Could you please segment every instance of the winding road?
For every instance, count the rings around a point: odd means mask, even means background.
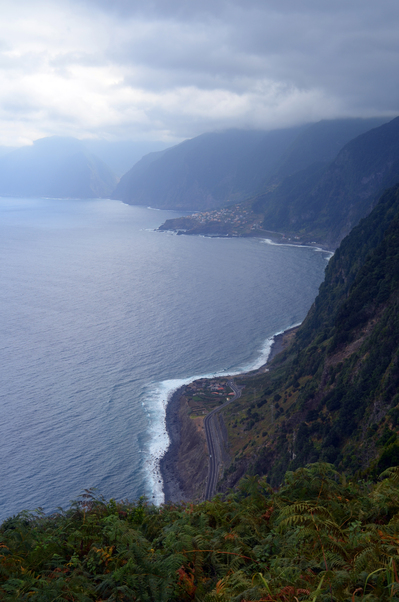
[[[234,393],[234,396],[226,402],[213,410],[205,417],[204,422],[205,432],[209,454],[209,465],[208,476],[204,499],[208,500],[212,499],[215,495],[221,461],[221,452],[222,438],[219,427],[215,419],[217,414],[227,406],[241,396],[241,389],[235,384],[233,380],[229,380],[228,384]]]

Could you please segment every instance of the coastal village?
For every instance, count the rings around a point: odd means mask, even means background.
[[[244,233],[254,232],[262,229],[261,226],[263,216],[253,213],[251,209],[242,205],[236,205],[216,210],[196,213],[192,216],[200,226],[206,226],[215,223],[219,223],[230,226],[231,230],[230,235],[235,236],[241,235]]]
[[[210,411],[216,407],[224,403],[234,396],[234,392],[228,384],[227,379],[219,378],[209,379],[203,378],[195,381],[186,386],[184,394],[190,409],[190,415],[192,418],[203,417]]]
[[[168,220],[157,229],[160,231],[173,231],[179,234],[184,234],[235,237],[264,237],[271,238],[280,242],[291,241],[301,245],[301,237],[297,235],[293,235],[289,236],[283,233],[263,229],[262,224],[264,216],[253,212],[250,204],[236,204],[218,209],[194,213],[190,215],[178,218]]]

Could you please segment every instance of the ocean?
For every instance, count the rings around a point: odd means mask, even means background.
[[[273,335],[301,322],[315,299],[330,254],[319,249],[276,244],[258,239],[192,237],[154,231],[163,222],[182,213],[130,206],[111,200],[12,199],[3,197],[0,201],[0,328],[0,437],[2,452],[0,471],[0,520],[23,510],[67,508],[86,488],[95,488],[96,495],[131,500],[144,496],[157,505],[163,501],[162,484],[157,465],[168,444],[164,420],[168,395],[178,387],[200,376],[235,373],[255,368],[266,361]]]

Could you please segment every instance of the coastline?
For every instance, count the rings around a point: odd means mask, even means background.
[[[181,488],[178,477],[177,465],[178,453],[181,436],[181,421],[179,418],[180,401],[185,389],[184,385],[173,393],[167,404],[165,415],[165,420],[166,428],[169,438],[169,445],[165,453],[160,460],[160,472],[163,484],[164,497],[165,501],[184,501],[184,493]]]
[[[264,365],[264,369],[273,359],[277,355],[286,348],[293,338],[300,325],[301,324],[297,324],[277,334],[273,338],[273,342],[270,351],[269,355],[265,364]]]
[[[169,440],[169,445],[159,464],[165,503],[169,502],[174,503],[191,501],[198,497],[198,488],[202,483],[204,475],[204,460],[208,465],[208,456],[207,447],[203,451],[204,436],[200,434],[190,419],[184,419],[189,415],[185,411],[186,402],[184,396],[186,385],[183,385],[173,393],[166,407],[165,422]],[[236,374],[233,376],[265,372],[273,359],[284,349],[288,346],[300,325],[296,325],[273,336],[270,350],[265,363],[257,369]],[[189,475],[182,465],[182,451],[183,447],[192,456],[191,460],[196,463]],[[185,459],[190,461],[190,457]]]

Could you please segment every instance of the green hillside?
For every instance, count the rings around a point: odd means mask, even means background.
[[[226,471],[222,487],[232,486],[243,472],[266,474],[271,483],[279,484],[285,472],[315,461],[329,462],[348,474],[366,474],[374,477],[384,469],[399,463],[399,443],[397,432],[399,420],[399,186],[384,193],[377,207],[344,239],[327,267],[325,279],[313,306],[290,346],[272,362],[272,369],[266,374],[236,378],[237,382],[245,386],[242,398],[224,411],[228,425],[232,456],[232,463]]]

